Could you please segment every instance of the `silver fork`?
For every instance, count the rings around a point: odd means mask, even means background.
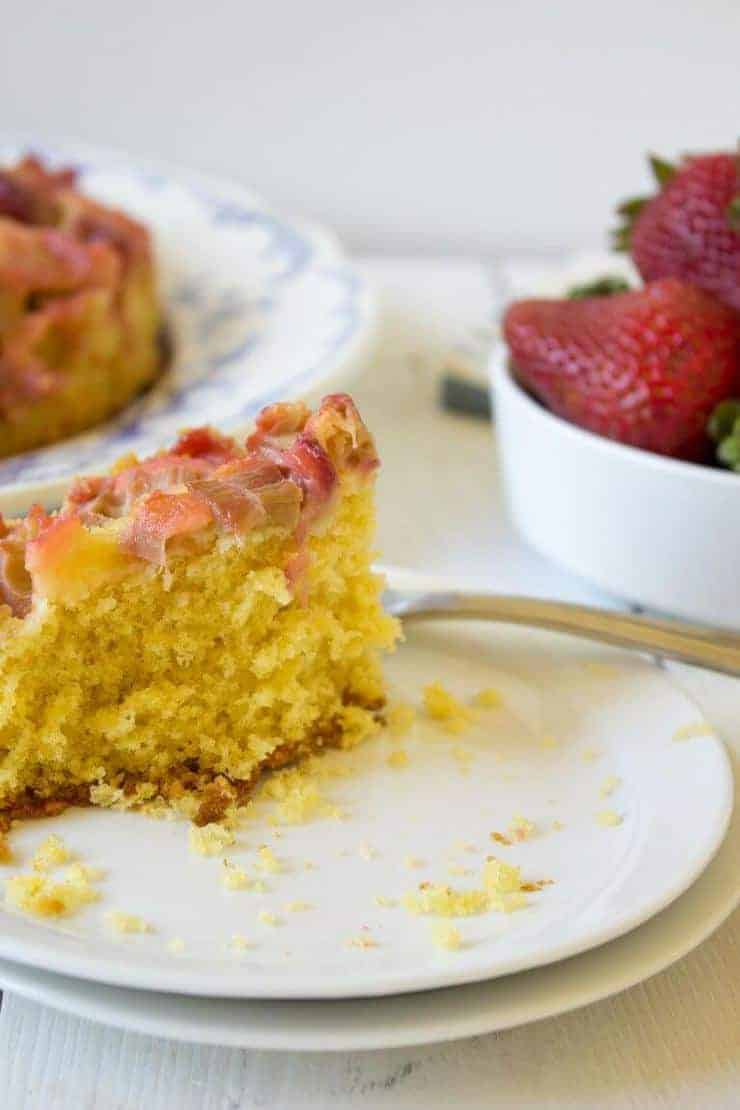
[[[532,626],[575,635],[619,647],[636,650],[740,677],[740,635],[728,630],[695,624],[681,620],[663,620],[565,602],[521,596],[512,596],[439,589],[395,588],[391,587],[383,594],[386,610],[405,623],[445,619],[488,620],[504,623]],[[396,576],[390,571],[391,583]]]

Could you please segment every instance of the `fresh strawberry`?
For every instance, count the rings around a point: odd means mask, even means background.
[[[658,194],[650,198],[637,198],[622,204],[618,210],[624,221],[615,238],[616,248],[630,251],[632,258],[645,281],[671,276],[689,281],[712,293],[736,310],[740,310],[740,154],[728,152],[687,157],[677,166],[652,157],[651,164],[659,186]]]
[[[577,300],[532,300],[516,302],[507,310],[503,326],[517,378],[556,414],[597,434],[662,454],[691,459],[702,459],[708,452],[707,419],[717,403],[736,391],[740,377],[740,316],[703,290],[669,277],[634,291]]]

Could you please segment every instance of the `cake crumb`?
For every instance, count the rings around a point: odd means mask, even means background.
[[[99,899],[99,893],[86,881],[76,881],[66,880],[59,882],[54,882],[45,875],[36,873],[27,875],[21,874],[8,878],[5,882],[5,901],[9,905],[39,917],[50,918],[68,916],[83,906]]]
[[[458,890],[443,884],[421,883],[417,891],[409,892],[402,899],[403,906],[410,912],[418,915],[425,914],[447,917],[456,916],[466,916],[483,912],[488,906],[488,896],[485,890]]]
[[[258,858],[257,866],[262,870],[269,873],[277,873],[283,870],[282,864],[277,858],[270,847],[266,845],[261,845],[258,850]]]
[[[285,907],[285,911],[290,913],[303,912],[310,910],[313,908],[312,904],[308,902],[300,900],[295,900],[288,903]]]
[[[230,944],[233,949],[239,951],[243,951],[251,947],[251,943],[247,937],[242,934],[237,933],[232,935]]]
[[[70,861],[74,858],[73,854],[58,836],[51,834],[39,847],[32,861],[32,866],[35,871],[43,872]]]
[[[234,832],[217,823],[210,823],[200,827],[191,824],[189,832],[189,844],[191,852],[198,855],[211,857],[221,854],[225,848],[235,843]]]
[[[275,926],[279,925],[279,919],[276,914],[271,911],[265,910],[259,911],[258,917],[259,921],[266,925]]]
[[[346,942],[346,946],[351,948],[368,949],[379,947],[377,941],[368,935],[361,934],[356,936],[348,938]]]
[[[313,861],[309,860],[305,860],[303,866],[304,870],[308,871],[315,870],[317,865]]]
[[[460,932],[456,927],[444,922],[434,922],[431,928],[432,939],[435,945],[440,948],[446,950],[459,950],[462,945],[462,940]]]
[[[472,714],[471,710],[446,690],[438,680],[424,687],[423,691],[425,708],[429,717],[440,724],[446,731],[456,735],[465,731],[470,725],[472,721]]]
[[[169,952],[175,955],[182,954],[185,950],[185,943],[182,937],[174,937],[168,941],[167,948]]]
[[[115,910],[105,914],[105,920],[115,932],[122,934],[133,934],[150,933],[154,931],[153,927],[139,916]]]
[[[683,726],[675,730],[672,736],[673,741],[685,741],[691,739],[715,735],[715,731],[709,723],[704,721],[698,721]]]
[[[228,890],[240,890],[247,889],[251,883],[245,870],[241,866],[234,864],[229,858],[224,858],[222,862],[221,873],[221,884]]]
[[[100,881],[105,875],[104,869],[85,864],[76,860],[68,866],[63,873],[64,880],[74,883],[87,883]]]
[[[380,907],[387,908],[392,908],[397,906],[397,901],[393,898],[381,895],[376,895],[374,898],[374,903]]]
[[[610,775],[601,784],[599,793],[603,797],[609,797],[621,783],[621,779],[615,775]]]
[[[407,752],[403,749],[396,749],[388,755],[386,761],[389,766],[395,769],[401,769],[409,765],[409,758]]]
[[[624,819],[612,809],[605,809],[598,812],[596,816],[597,823],[604,827],[612,827],[620,825]]]
[[[423,866],[423,861],[419,858],[412,855],[406,855],[404,858],[404,866],[410,869],[414,869]]]
[[[407,703],[399,702],[392,706],[387,713],[387,726],[390,733],[395,737],[399,738],[407,734],[414,725],[416,717],[416,711],[414,707]]]
[[[0,864],[5,864],[13,861],[13,853],[7,837],[5,833],[0,833]]]
[[[491,855],[483,865],[483,885],[488,891],[498,894],[506,894],[521,890],[522,885],[520,867],[509,865]]]
[[[289,825],[305,823],[317,817],[341,817],[341,811],[326,800],[320,788],[318,780],[319,774],[327,774],[327,768],[318,768],[314,761],[308,760],[299,766],[284,769],[272,775],[265,782],[262,788],[264,795],[277,803],[274,822]]]
[[[497,831],[494,831],[489,834],[491,840],[504,846],[510,846],[514,843],[511,838],[502,833]]]
[[[536,824],[521,815],[515,815],[509,827],[509,831],[513,839],[520,842],[531,838],[536,832]]]
[[[552,826],[553,830],[558,831],[562,831],[565,827],[564,823],[558,819],[553,819]]]
[[[358,853],[362,859],[369,861],[377,857],[378,853],[368,842],[364,841],[359,845]]]
[[[502,706],[503,700],[501,693],[493,687],[488,687],[480,690],[476,693],[473,699],[473,704],[479,708],[498,708]]]

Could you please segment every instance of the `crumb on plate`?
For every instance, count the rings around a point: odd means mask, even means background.
[[[602,797],[609,797],[621,783],[621,779],[615,775],[610,775],[601,784],[599,792]]]
[[[135,934],[150,933],[154,931],[153,927],[139,916],[116,910],[105,913],[105,920],[115,932],[122,934]]]
[[[217,823],[210,823],[200,827],[191,824],[189,832],[189,845],[192,853],[203,856],[215,856],[221,854],[227,846],[234,845],[235,839],[233,831]]]
[[[66,879],[56,882],[44,874],[17,874],[5,880],[5,901],[9,905],[38,917],[49,918],[68,916],[83,906],[99,899],[99,892],[86,880],[76,880]]]
[[[620,825],[624,819],[618,813],[611,809],[605,809],[598,812],[596,816],[597,823],[601,826],[606,827],[612,827]]]
[[[519,841],[523,841],[531,838],[536,833],[536,824],[522,815],[515,815],[513,818],[509,827],[509,831],[514,840]]]
[[[473,704],[479,708],[498,708],[502,706],[503,702],[503,698],[500,692],[494,687],[487,687],[478,691],[473,698]]]
[[[407,752],[403,749],[399,748],[390,753],[387,757],[386,761],[388,765],[394,769],[400,769],[409,765],[409,758]]]
[[[35,871],[43,872],[70,861],[74,858],[73,854],[59,837],[52,833],[40,846],[33,857],[32,866]]]
[[[459,734],[466,730],[471,724],[473,717],[471,710],[451,694],[438,680],[424,687],[423,693],[426,712],[431,719],[437,722],[447,731],[453,734]]]
[[[345,945],[350,948],[369,949],[378,947],[378,942],[369,935],[362,934],[348,938]]]
[[[294,900],[286,904],[285,911],[291,913],[310,911],[313,907],[311,903],[301,900]]]
[[[461,934],[457,928],[446,922],[433,922],[431,929],[431,934],[434,944],[440,949],[453,951],[461,949],[462,943]]]
[[[220,877],[222,885],[228,890],[240,890],[247,889],[251,883],[245,869],[234,863],[228,858],[223,858]]]
[[[507,864],[493,856],[488,856],[483,866],[483,885],[487,890],[500,894],[521,890],[521,872],[519,867]]]
[[[407,734],[414,725],[416,717],[416,710],[411,704],[400,702],[394,705],[388,710],[387,717],[387,726],[390,733],[395,737],[401,737]]]
[[[486,890],[456,890],[446,884],[422,883],[416,891],[409,892],[403,896],[402,905],[413,914],[428,914],[438,916],[466,916],[483,912],[488,906],[489,899]]]
[[[266,873],[278,873],[283,870],[282,864],[274,854],[271,848],[266,845],[261,845],[258,850],[258,857],[257,866]]]

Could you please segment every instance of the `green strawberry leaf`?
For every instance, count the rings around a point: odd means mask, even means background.
[[[729,224],[732,229],[740,232],[740,194],[737,194],[732,200],[728,206],[726,211]]]
[[[627,281],[619,275],[605,275],[591,282],[571,287],[566,294],[567,298],[576,300],[588,298],[609,296],[618,293],[629,291],[630,287]]]
[[[619,215],[633,218],[638,214],[651,198],[641,196],[628,199],[618,205],[616,210]]]
[[[730,399],[724,401],[717,405],[710,417],[707,427],[708,434],[716,445],[716,456],[719,462],[730,469],[740,472],[740,400]]]
[[[670,162],[655,155],[651,154],[649,158],[650,165],[658,186],[662,188],[674,175],[676,171],[676,167]]]

